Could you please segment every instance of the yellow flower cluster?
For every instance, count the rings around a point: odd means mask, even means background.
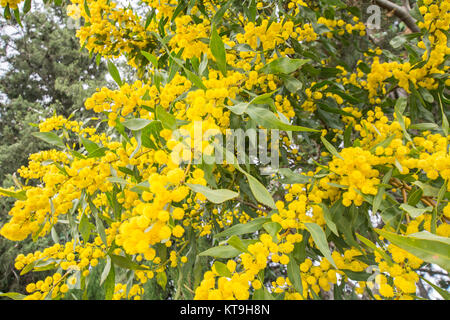
[[[435,89],[439,86],[433,75],[445,74],[450,67],[446,65],[442,66],[445,61],[445,57],[450,53],[450,49],[447,45],[447,37],[445,32],[449,30],[450,20],[450,0],[435,1],[427,0],[424,6],[420,7],[420,11],[424,16],[424,22],[419,21],[418,26],[423,29],[427,29],[431,34],[427,40],[423,39],[418,42],[418,47],[424,49],[422,58],[425,63],[422,67],[415,68],[408,62],[403,63],[393,62],[380,63],[379,57],[375,57],[371,67],[371,71],[367,78],[367,86],[369,91],[369,95],[372,100],[380,89],[382,94],[386,93],[384,81],[393,75],[399,82],[398,85],[409,93],[409,83],[412,82],[416,88],[421,87],[429,89]],[[430,43],[427,49],[426,41]]]
[[[139,17],[135,15],[132,9],[128,8],[118,8],[116,3],[104,0],[96,1],[73,0],[72,4],[77,6],[80,10],[71,10],[68,14],[72,14],[76,19],[79,12],[87,23],[76,32],[80,40],[80,44],[85,46],[90,52],[97,53],[105,57],[117,57],[123,54],[128,54],[135,51],[145,50],[154,40],[148,37],[142,22]],[[85,9],[85,3],[89,9],[89,14]],[[133,60],[128,62],[133,65]]]
[[[9,8],[13,10],[18,8],[18,4],[22,2],[24,0],[1,0],[0,2],[0,6],[3,7],[9,6]]]
[[[115,284],[114,293],[112,299],[113,300],[130,299],[137,300],[141,300],[141,298],[144,293],[144,288],[140,286],[137,284],[133,285],[128,289],[128,284],[117,283]]]
[[[180,49],[184,49],[181,56],[184,59],[189,59],[193,57],[200,57],[204,53],[208,53],[209,45],[201,41],[202,38],[209,38],[208,31],[210,28],[210,24],[209,20],[205,20],[201,23],[195,24],[192,20],[191,16],[186,15],[175,18],[176,32],[169,42],[169,44],[177,53]]]
[[[376,278],[376,282],[379,287],[379,293],[383,296],[387,298],[412,299],[411,294],[416,294],[416,284],[419,279],[418,274],[412,270],[417,269],[422,265],[423,261],[404,250],[392,244],[388,245],[388,251],[391,253],[393,262],[389,263],[383,259],[381,255],[375,250],[375,260],[378,264],[380,273]],[[393,282],[388,283],[388,277],[392,278]]]
[[[333,32],[336,31],[338,35],[342,36],[346,33],[352,34],[355,30],[360,36],[364,36],[366,34],[365,29],[366,29],[364,24],[365,23],[361,22],[356,16],[352,18],[354,22],[358,22],[354,25],[347,23],[341,19],[337,20],[333,19],[328,19],[324,17],[319,17],[317,21],[318,24],[322,24],[326,26],[331,31],[323,33],[326,37],[331,38],[333,37]]]

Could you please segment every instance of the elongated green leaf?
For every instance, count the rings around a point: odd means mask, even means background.
[[[114,294],[115,286],[115,271],[114,264],[113,266],[109,257],[110,265],[107,274],[102,286],[105,290],[105,300],[112,300]],[[103,279],[105,271],[105,269],[102,274],[102,279]],[[105,268],[106,270],[106,265]]]
[[[157,284],[160,285],[164,291],[167,284],[167,276],[166,272],[162,271],[164,272],[158,272],[156,276]]]
[[[303,83],[297,79],[291,76],[283,75],[281,78],[283,79],[285,87],[292,93],[295,93],[303,88]]]
[[[337,266],[336,266],[331,254],[326,237],[325,233],[324,232],[320,226],[314,223],[305,223],[305,227],[307,228],[311,235],[316,245],[321,252],[328,261],[337,269]]]
[[[26,296],[22,294],[15,292],[1,293],[0,291],[0,297],[7,297],[14,300],[23,300]]]
[[[225,4],[221,6],[219,10],[218,9],[216,13],[214,16],[211,21],[211,24],[219,24],[222,19],[225,13],[233,2],[233,0],[228,0]]]
[[[156,116],[159,121],[161,121],[162,126],[167,129],[174,130],[175,130],[177,126],[176,123],[176,118],[171,114],[166,111],[162,106],[158,105],[156,108]]]
[[[91,16],[89,6],[87,2],[87,0],[84,0],[84,4],[83,2],[85,13],[86,11],[86,15],[90,18]]]
[[[26,0],[24,4],[23,10],[23,14],[25,14],[29,12],[31,8],[31,0]]]
[[[134,118],[136,119],[130,119],[123,122],[122,121],[122,125],[131,130],[136,131],[140,130],[144,128],[152,122],[151,120],[139,118]]]
[[[320,205],[323,211],[324,218],[326,222],[327,225],[330,229],[335,235],[339,236],[339,234],[335,223],[333,222],[331,213],[327,206],[325,204],[321,203],[320,204]]]
[[[186,184],[189,188],[198,193],[202,194],[210,201],[217,204],[222,203],[228,200],[235,198],[239,196],[239,193],[226,189],[219,189],[213,190],[206,186],[190,184]]]
[[[141,51],[141,53],[148,61],[152,63],[155,68],[158,69],[158,61],[157,57],[152,54],[145,51]]]
[[[447,291],[437,286],[423,277],[419,275],[420,278],[426,282],[432,287],[446,300],[450,300],[450,293]]]
[[[17,8],[13,10],[13,13],[17,22],[19,25],[19,26],[23,28],[22,21],[21,23],[20,13],[18,8]]]
[[[386,187],[379,187],[378,190],[377,194],[374,199],[373,203],[372,210],[374,213],[377,213],[383,199],[383,196],[385,192]],[[384,176],[382,182],[382,184],[387,185],[390,180],[392,176],[393,171],[392,167]]]
[[[192,72],[185,68],[184,69],[184,70],[189,81],[190,81],[197,87],[201,89],[205,90],[207,89],[205,85],[203,83],[201,78]]]
[[[223,277],[231,277],[231,272],[230,272],[225,264],[221,262],[217,261],[215,261],[213,265],[213,266],[218,274]]]
[[[397,135],[393,134],[387,138],[373,147],[372,147],[370,151],[373,152],[379,147],[381,147],[385,148],[389,146],[392,141],[395,137]]]
[[[226,259],[233,258],[237,256],[242,253],[241,251],[237,249],[230,245],[226,245],[224,246],[219,246],[210,248],[198,254],[200,256],[209,256],[217,258],[222,258]]]
[[[52,132],[36,132],[32,133],[33,136],[42,140],[52,145],[63,148],[65,147],[63,141],[59,136]]]
[[[254,177],[249,174],[246,174],[252,194],[255,196],[256,200],[265,205],[275,210],[276,206],[272,196],[266,188]]]
[[[19,200],[26,200],[27,198],[26,194],[26,190],[16,191],[11,191],[6,189],[0,188],[0,194],[6,195],[6,196],[18,199]]]
[[[429,233],[422,232],[407,236],[403,236],[379,229],[374,230],[395,245],[405,250],[423,260],[430,263],[436,264],[450,272],[450,239],[442,237]]]
[[[306,184],[310,182],[312,178],[311,176],[307,176],[303,174],[293,172],[291,169],[287,168],[280,168],[279,170],[278,168],[278,173],[284,176],[284,178],[279,180],[283,183],[290,184]]]
[[[260,72],[271,74],[279,74],[277,73],[285,74],[289,74],[295,71],[305,64],[312,60],[306,59],[293,59],[286,57],[281,57],[269,63],[262,67],[259,71]]]
[[[272,222],[266,222],[263,226],[263,227],[268,233],[268,234],[272,236],[273,240],[273,242],[278,243],[279,241],[277,237],[278,233],[282,228],[282,227],[278,222],[274,222],[270,221]]]
[[[21,276],[26,274],[33,270],[33,269],[38,262],[39,260],[32,262],[28,264],[21,270],[20,274]]]
[[[223,42],[221,38],[216,29],[215,25],[212,25],[210,44],[210,48],[211,52],[216,60],[217,65],[222,74],[225,76],[227,75],[226,54],[225,47]]]
[[[404,204],[400,205],[400,208],[407,212],[411,217],[415,219],[421,215],[426,212],[431,212],[433,208],[430,206],[429,206],[425,208],[417,208],[413,206],[407,204]]]
[[[241,251],[242,252],[248,252],[247,249],[247,247],[239,237],[235,235],[232,235],[227,241],[228,244]]]
[[[229,110],[233,112],[234,114],[241,115],[245,112],[249,105],[249,103],[238,103],[238,104],[231,106],[226,106]]]
[[[368,239],[359,234],[356,234],[357,238],[366,245],[373,250],[378,252],[383,258],[385,260],[391,265],[393,264],[393,262],[389,255],[386,254],[386,252],[379,248],[372,242]]]
[[[289,262],[287,266],[287,273],[288,277],[294,288],[298,293],[303,294],[303,289],[302,282],[299,265],[297,264],[295,259],[293,255],[289,255]]]
[[[403,113],[405,109],[407,104],[407,99],[404,97],[402,97],[398,99],[394,108],[396,117],[403,131],[403,133],[406,139],[412,142],[412,140],[408,132],[407,132],[403,117]]]
[[[107,64],[109,72],[114,81],[118,84],[118,85],[120,88],[123,84],[121,79],[120,74],[116,66],[110,61],[109,60]]]
[[[110,270],[112,266],[111,259],[108,255],[106,258],[106,263],[101,275],[100,281],[100,285],[102,285],[105,280],[106,280],[110,273]]]
[[[274,113],[267,109],[260,107],[250,106],[245,111],[257,124],[267,129],[276,129],[290,131],[320,132],[317,130],[300,126],[293,125],[287,124],[280,120]]]
[[[321,136],[322,143],[323,143],[326,148],[331,154],[337,158],[344,160],[343,158],[334,147],[331,143],[326,140],[325,137]]]
[[[128,258],[123,256],[111,254],[108,256],[110,256],[112,263],[120,267],[125,269],[136,270],[148,270],[148,267],[142,266],[138,264],[135,263]]]
[[[251,233],[261,229],[263,224],[271,220],[270,218],[260,217],[262,218],[257,218],[245,224],[238,224],[231,227],[215,235],[214,234],[214,238],[224,237],[228,237],[234,235],[240,235],[248,233]]]

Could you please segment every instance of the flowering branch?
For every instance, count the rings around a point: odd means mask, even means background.
[[[419,27],[415,24],[415,19],[410,15],[409,10],[394,3],[388,0],[375,0],[376,3],[381,7],[388,10],[393,11],[396,16],[405,23],[408,28],[413,32],[420,32],[420,31]]]

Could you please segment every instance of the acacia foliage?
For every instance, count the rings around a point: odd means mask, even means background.
[[[38,136],[56,149],[31,156],[29,166],[18,171],[25,183],[21,189],[2,190],[3,195],[18,198],[10,214],[12,219],[1,228],[1,235],[17,242],[51,233],[56,245],[38,252],[16,257],[16,268],[22,273],[52,269],[56,273],[41,283],[29,283],[26,296],[9,293],[7,297],[31,299],[85,297],[89,284],[98,281],[106,299],[141,299],[148,293],[147,284],[157,284],[171,299],[318,299],[322,298],[399,299],[428,298],[421,279],[424,271],[448,273],[449,266],[450,171],[448,109],[448,32],[450,19],[449,0],[419,0],[409,12],[420,32],[399,34],[388,42],[396,49],[405,48],[397,55],[375,46],[374,35],[365,29],[364,12],[339,0],[303,1],[142,1],[126,7],[112,1],[74,0],[68,7],[69,16],[84,21],[77,33],[83,47],[99,59],[105,59],[117,89],[102,88],[85,102],[86,108],[99,114],[98,123],[107,122],[109,128],[102,133],[94,126],[55,116],[40,123]],[[190,143],[198,121],[203,133],[209,130],[225,133],[228,128],[281,129],[280,164],[270,175],[261,175],[262,163],[210,163],[213,140],[206,133],[200,143],[202,158],[199,164],[195,144],[179,157],[172,156],[183,140]],[[112,61],[123,56],[136,71],[136,82],[125,81]],[[65,224],[72,238],[66,242],[59,241],[56,224]],[[447,287],[429,283],[444,298],[448,298]],[[6,15],[12,10],[18,18],[15,2],[7,0]],[[40,180],[39,186],[28,186],[28,180]],[[100,267],[101,277],[91,275]]]

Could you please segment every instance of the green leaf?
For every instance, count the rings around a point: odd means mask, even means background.
[[[389,146],[392,141],[395,137],[397,135],[393,134],[381,142],[377,144],[370,149],[371,152],[375,152],[375,151],[378,147],[382,147],[385,148]]]
[[[15,191],[11,191],[6,189],[0,188],[0,194],[6,195],[6,196],[18,199],[19,200],[27,200],[26,191],[27,190]]]
[[[120,75],[120,74],[116,66],[110,61],[109,60],[107,64],[109,72],[111,76],[118,85],[120,88],[123,84]]]
[[[210,48],[211,52],[216,60],[217,65],[223,76],[226,76],[227,74],[226,53],[224,44],[221,38],[216,29],[215,25],[213,24],[212,26],[210,44]]]
[[[407,103],[407,99],[404,97],[400,97],[397,101],[394,108],[395,113],[397,120],[399,123],[402,129],[404,135],[406,139],[412,142],[412,140],[408,132],[407,132],[403,117],[403,113],[406,107]]]
[[[295,71],[305,64],[312,60],[306,59],[293,59],[286,57],[282,57],[272,61],[261,68],[259,71],[260,72],[271,74],[289,74]]]
[[[249,105],[249,103],[243,103],[243,102],[232,106],[228,106],[226,105],[227,108],[235,114],[240,115],[242,115],[247,109]]]
[[[296,262],[294,258],[291,253],[291,255],[289,255],[289,262],[287,266],[287,275],[295,290],[302,295],[303,295],[303,289],[302,282],[299,265]]]
[[[433,208],[430,206],[429,206],[425,208],[417,208],[413,206],[407,204],[404,204],[400,205],[400,208],[407,212],[411,217],[415,219],[421,215],[426,212],[431,212]]]
[[[210,201],[217,204],[221,203],[239,196],[239,193],[226,189],[219,189],[213,190],[206,186],[190,184],[186,183],[187,186],[194,191],[202,194]]]
[[[135,119],[130,119],[123,122],[122,121],[122,125],[131,130],[136,131],[140,130],[144,128],[152,122],[153,121],[145,119],[139,118],[133,118]]]
[[[210,256],[216,258],[222,258],[226,259],[233,258],[241,254],[241,251],[237,249],[230,245],[225,245],[227,246],[219,246],[210,248],[198,254],[200,256]]]
[[[166,272],[162,271],[164,272],[158,272],[156,276],[157,284],[161,286],[161,287],[164,291],[167,283],[167,277]]]
[[[403,236],[376,228],[375,231],[395,245],[405,250],[423,260],[430,263],[438,265],[443,268],[448,272],[450,272],[450,239],[432,234],[424,231],[407,236]]]
[[[88,218],[86,214],[84,213],[83,213],[79,223],[79,231],[83,238],[86,244],[88,242],[91,230],[93,225],[90,223]]]
[[[423,277],[419,275],[420,278],[426,282],[432,287],[446,300],[450,300],[450,293],[447,291],[437,286]]]
[[[59,136],[52,132],[36,132],[32,133],[33,136],[42,140],[52,145],[54,145],[58,147],[64,148],[65,146],[62,139]]]
[[[167,129],[174,130],[177,128],[176,119],[173,115],[167,112],[162,106],[158,105],[156,108],[156,118],[160,121],[161,121],[162,126]]]
[[[263,224],[263,228],[268,232],[268,234],[272,236],[273,240],[273,242],[278,243],[279,241],[277,236],[282,227],[278,222],[274,222],[270,221],[272,222],[265,222],[267,223]]]
[[[232,235],[227,241],[227,243],[236,249],[242,252],[248,252],[247,247],[239,237],[235,235]]]
[[[23,28],[22,21],[21,23],[20,13],[18,8],[17,8],[13,10],[13,13],[17,22],[20,26],[21,27]]]
[[[280,168],[277,172],[285,177],[279,181],[286,184],[305,184],[310,183],[310,182],[312,178],[311,176],[307,176],[300,173],[298,173],[292,172],[292,170],[288,168]]]
[[[386,254],[386,252],[376,246],[373,242],[359,234],[356,234],[357,238],[366,245],[373,250],[378,252],[383,258],[383,259],[387,261],[389,265],[390,265],[394,264],[389,255]]]
[[[413,124],[408,127],[411,129],[423,131],[432,130],[439,130],[440,128],[437,124],[433,123],[416,123],[418,124]]]
[[[287,124],[280,120],[274,113],[267,109],[260,107],[251,106],[244,111],[259,125],[267,129],[276,129],[288,131],[295,131],[316,132],[320,132],[317,130],[300,126],[293,125]]]
[[[108,256],[107,266],[108,264],[108,260],[110,266],[107,273],[106,277],[104,281],[103,285],[102,285],[105,291],[105,300],[112,300],[114,294],[115,286],[115,269],[111,262],[111,260]],[[105,268],[102,274],[102,280],[104,277],[105,272],[106,268],[106,265]]]
[[[331,154],[337,158],[344,160],[344,159],[338,152],[332,144],[325,139],[325,137],[321,136],[322,143],[323,143],[326,148]]]
[[[8,20],[11,18],[11,14],[9,4],[9,2],[4,9],[4,13],[3,14],[5,19]]]
[[[138,264],[135,263],[128,258],[123,256],[111,254],[108,256],[110,256],[112,263],[120,267],[125,269],[136,270],[148,270],[148,266],[147,268]]]
[[[148,61],[152,63],[155,68],[158,69],[158,61],[157,57],[152,54],[145,51],[141,51],[141,53]]]
[[[349,278],[355,281],[367,281],[371,275],[365,272],[357,272],[346,269],[341,269]]]
[[[110,273],[111,265],[112,267],[111,259],[108,255],[106,258],[106,263],[101,275],[100,281],[100,285],[102,285],[107,278]]]
[[[84,0],[84,9],[86,13],[86,15],[90,18],[91,16],[89,6],[87,2],[87,0]]]
[[[385,192],[386,187],[379,187],[378,190],[377,194],[374,199],[373,204],[372,211],[375,213],[377,213],[383,199],[383,196]],[[390,180],[392,176],[393,170],[393,168],[391,168],[384,176],[382,182],[382,184],[387,185]]]
[[[271,220],[270,218],[262,217],[261,218],[257,218],[245,224],[238,224],[231,227],[215,235],[214,234],[214,238],[224,237],[228,237],[234,235],[240,235],[250,233],[252,233],[261,229],[263,224]]]
[[[37,260],[28,264],[21,270],[20,274],[21,276],[26,274],[33,270],[33,269],[38,262],[40,260]]]
[[[29,12],[31,8],[31,0],[26,0],[23,8],[23,14],[25,14]]]
[[[316,245],[321,252],[328,261],[337,269],[338,269],[331,255],[331,254],[326,237],[325,233],[324,232],[320,226],[314,223],[305,223],[305,227],[307,228],[311,235]]]
[[[221,21],[223,17],[223,16],[233,2],[233,0],[228,0],[225,4],[221,6],[221,7],[216,13],[212,19],[211,22],[212,25],[219,24]]]
[[[227,277],[227,278],[231,277],[231,273],[225,264],[221,262],[217,261],[215,261],[213,265],[213,266],[218,274],[222,277]]]
[[[283,79],[285,87],[287,88],[289,92],[294,93],[298,92],[297,91],[302,89],[303,85],[303,83],[297,79],[291,76],[286,75],[282,75],[281,78]]]
[[[6,297],[10,298],[14,300],[23,300],[26,296],[22,294],[15,292],[1,293],[0,291],[0,297]]]
[[[339,234],[335,223],[333,222],[331,213],[327,206],[323,203],[318,204],[320,205],[323,211],[323,215],[327,225],[333,233],[337,236],[339,236]]]
[[[203,83],[201,78],[192,72],[185,68],[184,69],[184,70],[189,81],[190,81],[197,87],[201,89],[205,90],[207,89],[205,85]]]
[[[413,184],[419,187],[423,192],[423,196],[428,197],[436,197],[439,193],[440,189],[437,188],[429,185],[420,181],[415,181],[411,184]]]
[[[266,188],[254,177],[249,174],[245,174],[248,180],[250,188],[256,200],[265,205],[275,210],[276,206],[272,196]]]

